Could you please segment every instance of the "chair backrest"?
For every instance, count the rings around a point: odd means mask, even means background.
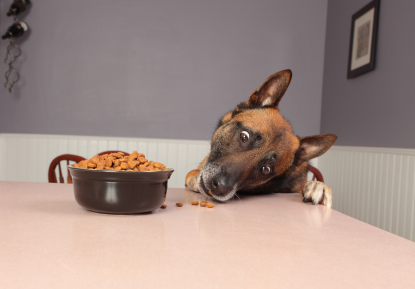
[[[62,173],[61,165],[61,161],[66,161],[66,166],[68,166],[70,161],[75,162],[79,162],[83,160],[85,160],[86,159],[82,157],[77,155],[68,154],[64,154],[57,157],[53,160],[52,161],[49,167],[48,176],[49,183],[58,183],[58,180],[56,174],[56,167],[60,168],[59,169],[59,183],[65,183]],[[72,179],[69,171],[67,168],[67,183],[72,183]]]
[[[128,156],[129,154],[125,152],[121,151],[117,150],[119,151],[113,150],[109,150],[111,151],[105,151],[98,154],[99,155],[101,156],[102,155],[113,153],[121,152]]]
[[[323,177],[320,171],[316,168],[310,165],[309,166],[308,171],[310,171],[313,175],[313,176],[312,180],[316,180],[322,182],[324,182]]]

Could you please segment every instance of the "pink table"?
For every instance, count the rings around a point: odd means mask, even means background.
[[[34,183],[0,182],[0,288],[222,288],[415,288],[415,243],[359,221],[326,207],[302,203],[302,197],[297,194],[275,194],[242,198],[222,204],[218,203],[211,209],[190,205],[191,201],[203,199],[201,195],[182,189],[169,189],[166,202],[167,209],[143,215],[106,215],[86,211],[75,202],[72,185]],[[175,202],[185,202],[181,209],[175,206]]]

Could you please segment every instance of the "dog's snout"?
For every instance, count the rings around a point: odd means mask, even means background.
[[[212,188],[215,189],[219,187],[219,183],[217,179],[215,177],[212,181]]]
[[[211,188],[215,190],[219,188],[224,186],[225,184],[225,176],[221,174],[218,174],[214,176],[211,181]]]
[[[228,186],[227,182],[228,180],[226,173],[222,171],[214,176],[211,181],[211,193],[212,193],[217,196],[224,196],[228,194],[233,188],[232,186]]]
[[[198,186],[202,193],[207,196],[210,196],[220,201],[225,201],[233,197],[237,190],[237,183],[238,175],[228,169],[226,165],[215,163],[207,163],[203,169],[198,179]]]

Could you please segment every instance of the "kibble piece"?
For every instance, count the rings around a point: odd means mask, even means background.
[[[138,157],[138,161],[139,159],[140,163],[145,163],[149,161],[143,157]]]
[[[182,207],[183,205],[183,203],[181,202],[177,203],[176,204],[177,207]]]
[[[119,166],[115,167],[114,166],[114,170],[119,171],[121,170],[121,167]]]
[[[88,163],[88,167],[91,168],[95,168],[97,165],[93,163]]]
[[[99,164],[97,163],[101,160],[99,160],[99,157],[100,156],[96,155],[94,157],[90,159],[91,162],[95,164]]]
[[[206,201],[201,201],[200,204],[201,207],[206,207],[207,203]]]
[[[128,168],[128,164],[126,162],[122,162],[120,165],[120,166],[122,170],[126,170]]]
[[[123,157],[123,155],[119,153],[112,153],[112,156],[116,157],[118,159]]]
[[[79,167],[82,168],[86,169],[87,168],[88,160],[84,160],[80,162],[79,163]]]
[[[139,165],[138,167],[139,171],[148,171],[148,168],[147,167],[143,165]]]
[[[137,153],[134,153],[128,156],[128,162],[133,161],[137,159],[138,155]]]
[[[207,207],[209,208],[213,208],[214,206],[214,204],[212,203],[207,203]]]
[[[194,201],[190,203],[193,205],[198,205],[200,203],[198,201]]]
[[[163,204],[160,208],[162,209],[166,209],[167,207],[167,205]]]
[[[128,162],[129,167],[132,169],[134,169],[137,165],[139,162],[138,161],[134,161],[132,160]]]
[[[107,158],[106,161],[106,165],[107,167],[111,167],[113,163],[113,159],[114,160],[112,156],[111,156]]]

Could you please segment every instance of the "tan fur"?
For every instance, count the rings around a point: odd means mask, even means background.
[[[245,192],[296,192],[304,195],[304,201],[311,201],[315,204],[320,203],[330,207],[332,202],[331,190],[325,184],[306,183],[308,160],[320,156],[333,144],[337,137],[333,135],[320,135],[301,138],[294,135],[290,124],[279,114],[278,105],[291,80],[291,71],[285,70],[271,76],[257,89],[252,92],[247,101],[240,104],[232,111],[223,116],[211,140],[211,152],[197,168],[186,175],[186,186],[190,189],[215,198],[222,201],[228,200],[238,191]]]
[[[197,182],[197,178],[199,174],[207,160],[209,156],[209,153],[201,163],[198,168],[198,169],[190,171],[186,176],[185,181],[185,186],[194,191],[198,191]]]

